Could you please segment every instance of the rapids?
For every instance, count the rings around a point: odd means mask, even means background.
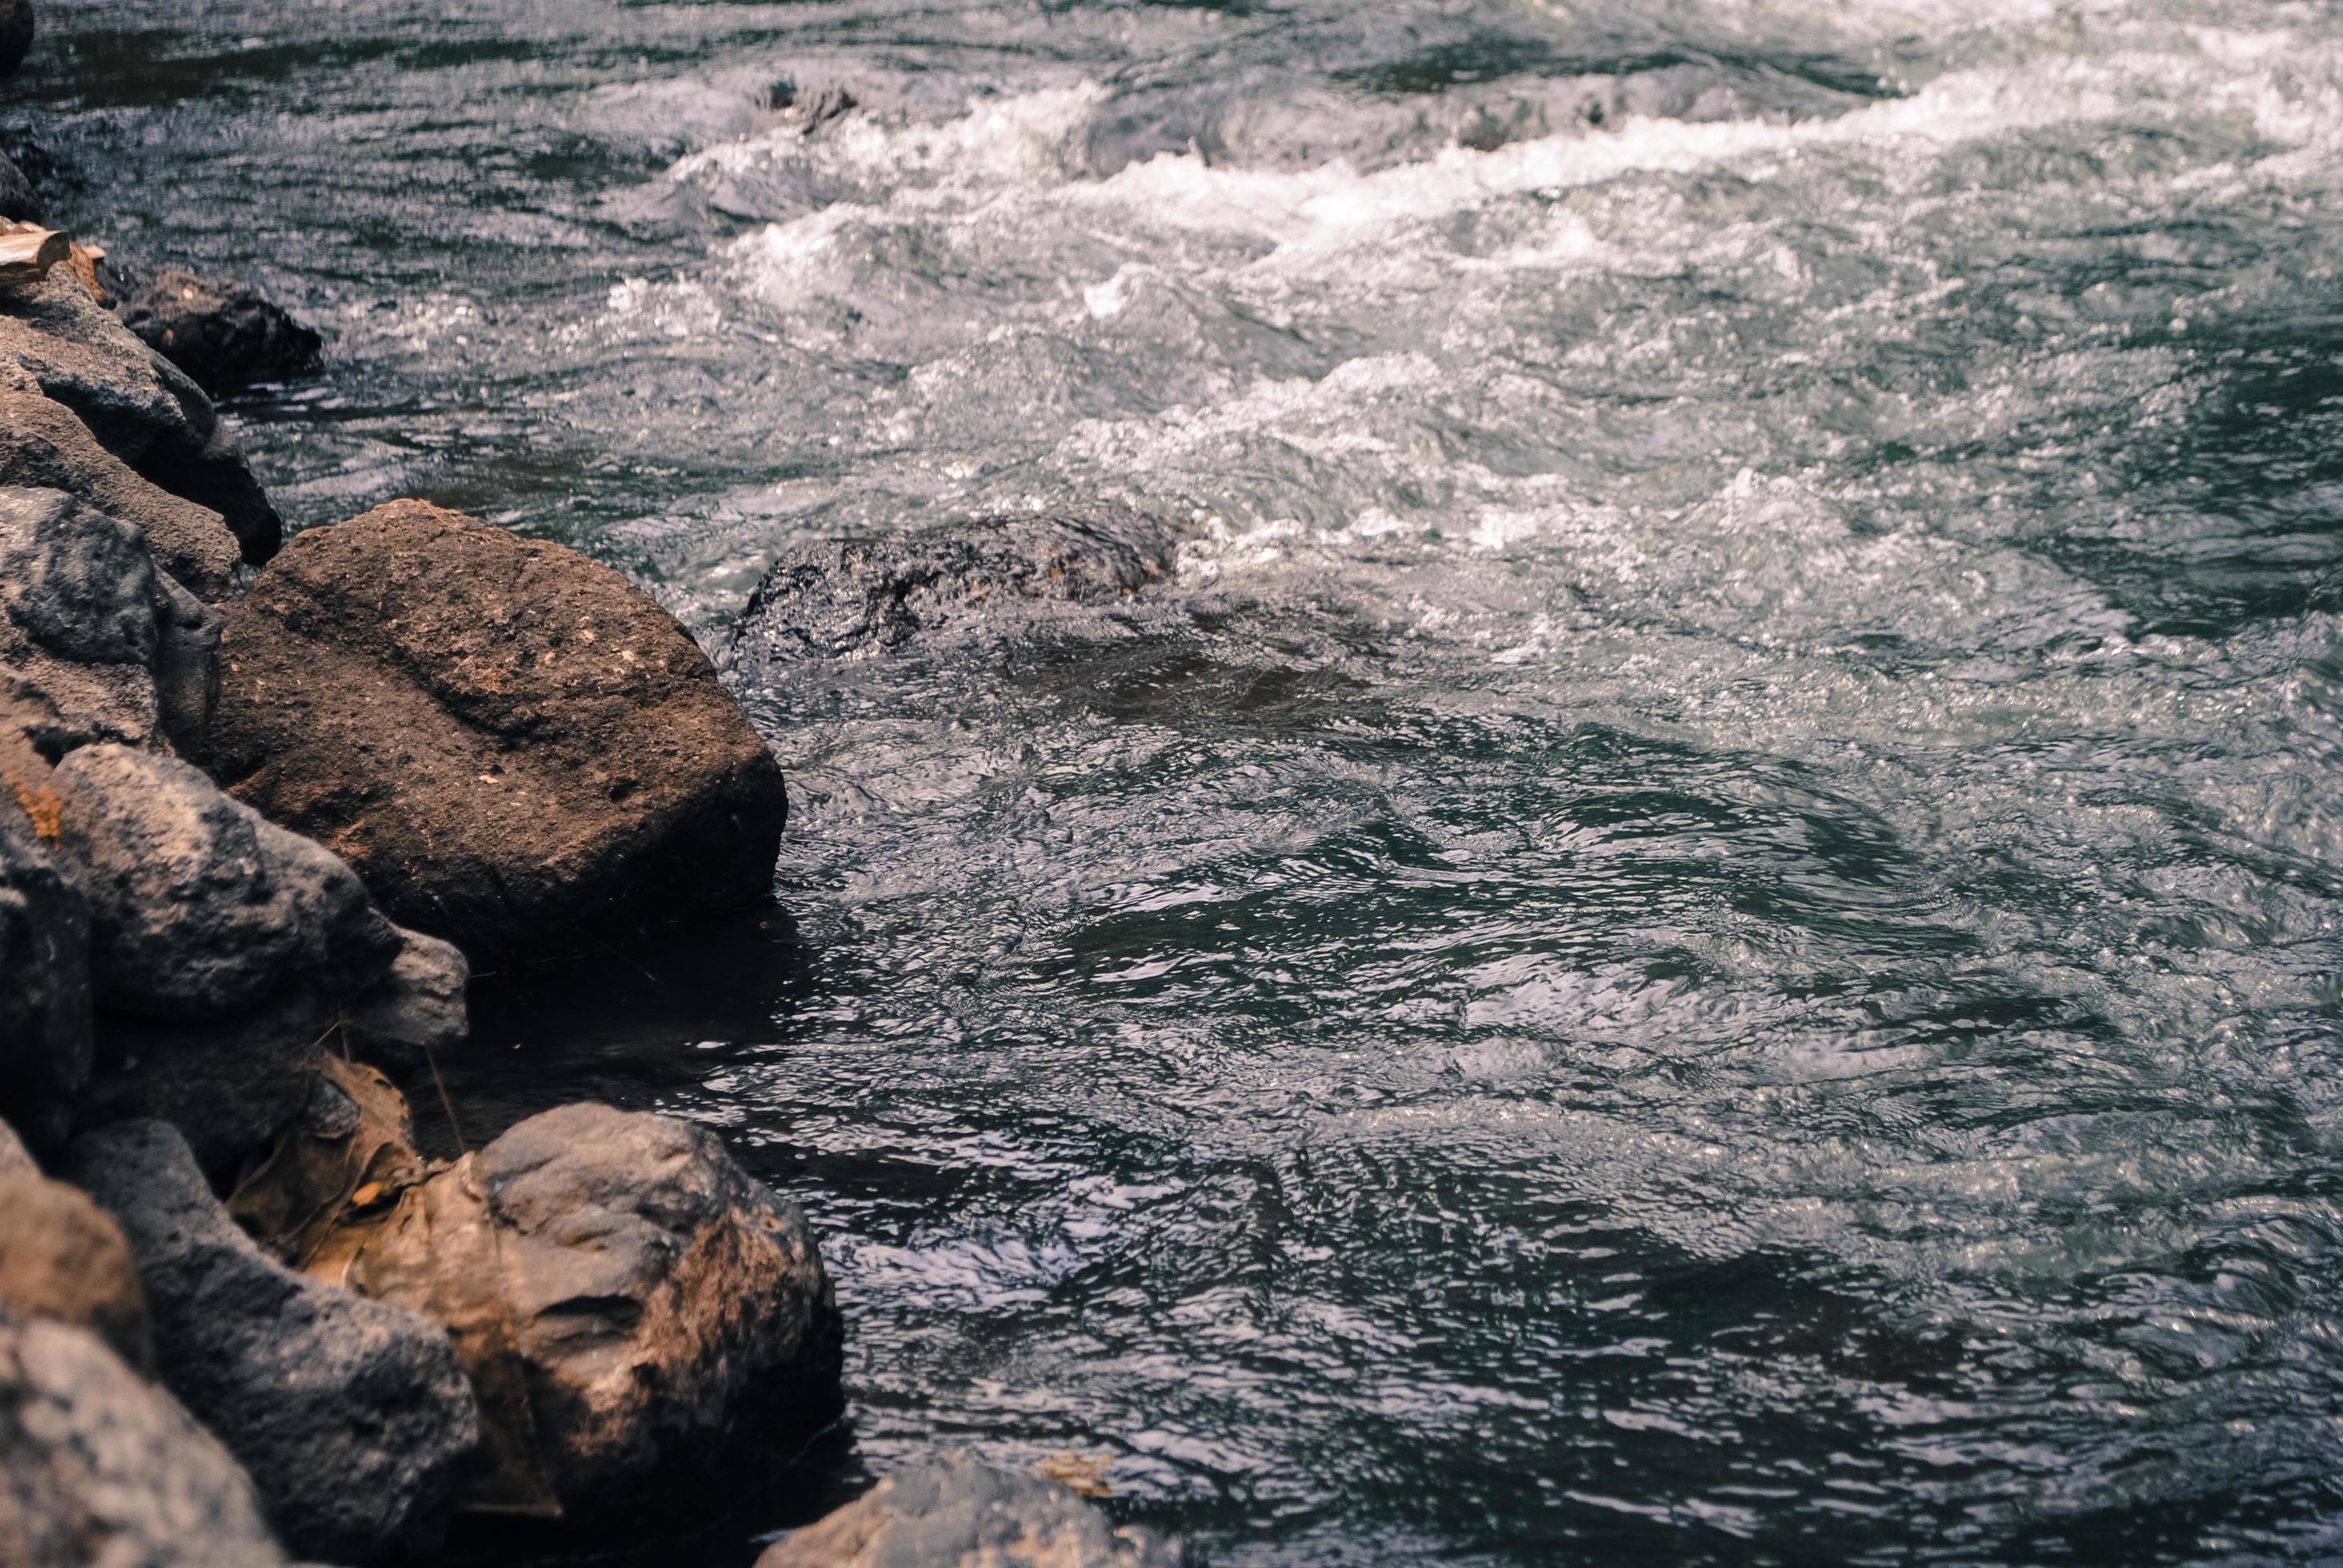
[[[484,980],[474,1054],[447,1072],[468,1135],[581,1093],[704,1119],[812,1215],[849,1318],[850,1426],[802,1466],[820,1491],[950,1442],[1011,1462],[1105,1453],[1120,1513],[1178,1530],[1228,1568],[1423,1563],[2333,1561],[2343,1533],[2343,11],[2273,0],[1802,0],[694,4],[663,0],[43,0],[44,41],[0,114],[58,159],[57,216],[116,247],[255,275],[328,334],[331,373],[239,402],[244,437],[289,520],[314,525],[412,492],[590,551],[656,592],[713,650],[777,548],[982,511],[1133,508],[1187,529],[1175,593],[1131,636],[866,659],[743,690],[792,778],[777,912],[575,974]],[[800,1477],[710,1533],[709,1564],[802,1514]],[[809,129],[804,106],[831,86],[860,106]]]

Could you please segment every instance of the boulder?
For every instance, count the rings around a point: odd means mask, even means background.
[[[238,540],[244,560],[257,564],[273,555],[281,541],[281,522],[207,397],[186,374],[157,356],[99,304],[68,267],[57,267],[39,283],[0,289],[0,392],[43,394],[69,409],[106,449],[156,486],[217,512]]]
[[[108,517],[59,490],[0,487],[0,666],[16,699],[47,714],[46,729],[62,747],[109,740],[141,746],[192,738],[207,718],[214,684],[212,658],[219,630],[218,616],[155,568],[141,530]]]
[[[226,1018],[187,1024],[126,1014],[101,1014],[96,1027],[100,1070],[77,1099],[74,1124],[85,1129],[126,1120],[152,1119],[168,1121],[182,1132],[207,1176],[223,1187],[303,1118],[318,1092],[338,1036],[333,1000],[298,986]]]
[[[13,75],[19,67],[30,48],[35,31],[33,0],[0,0],[0,80]]]
[[[98,745],[73,751],[55,771],[58,849],[90,905],[94,979],[102,1008],[171,1020],[199,1020],[233,1015],[290,986],[345,995],[365,989],[385,975],[403,946],[403,935],[375,909],[359,879],[339,858],[223,794],[198,770],[183,761],[116,745]]]
[[[610,570],[551,542],[526,539],[450,511],[409,500],[298,536],[226,615],[220,697],[204,753],[208,767],[238,798],[345,856],[393,917],[482,956],[576,951],[600,932],[768,898],[787,803],[781,773],[690,637],[658,606]]]
[[[72,1101],[91,1078],[94,1057],[87,901],[54,855],[62,810],[48,763],[26,731],[38,717],[0,695],[0,1107],[35,1143],[53,1147],[65,1131]]]
[[[1096,518],[1036,516],[989,518],[940,525],[880,540],[809,542],[786,550],[767,571],[734,630],[730,651],[737,667],[752,675],[809,658],[863,657],[883,652],[920,638],[984,635],[1010,626],[1021,633],[1109,630],[1126,603],[1172,574],[1178,541],[1164,527],[1135,515],[1104,515]]]
[[[1179,1568],[1185,1559],[1178,1544],[1137,1528],[1116,1529],[1101,1512],[1062,1484],[980,1463],[965,1454],[951,1454],[889,1476],[860,1499],[778,1541],[759,1557],[755,1568]]]
[[[66,491],[118,520],[143,528],[157,567],[206,602],[220,602],[237,591],[241,547],[218,513],[154,485],[106,448],[73,412],[37,392],[0,387],[0,485]]]
[[[591,1520],[641,1503],[656,1488],[687,1496],[715,1459],[745,1439],[793,1440],[830,1420],[839,1407],[840,1329],[829,1279],[801,1211],[744,1174],[709,1130],[679,1120],[583,1103],[534,1116],[403,1194],[393,1214],[352,1249],[327,1249],[334,1275],[370,1296],[406,1306],[447,1324],[482,1400],[484,1462],[469,1499],[473,1507]]]
[[[382,980],[347,1000],[341,1015],[354,1050],[401,1070],[410,1070],[435,1052],[460,1046],[470,1033],[466,999],[470,970],[464,954],[451,943],[409,930],[401,933],[405,942]]]
[[[127,288],[116,310],[123,321],[145,344],[181,368],[209,393],[216,394],[255,382],[309,374],[319,367],[322,340],[317,334],[253,288],[206,279],[179,267],[167,267]]]
[[[34,186],[16,163],[4,152],[0,152],[0,217],[21,222],[39,222],[45,214],[43,205]],[[0,0],[0,14],[5,14],[9,0]],[[5,41],[0,41],[0,53],[5,53]]]
[[[94,1335],[65,1323],[0,1316],[0,1562],[17,1568],[278,1568],[286,1562],[266,1526],[252,1483],[232,1455],[166,1392],[134,1372]]]
[[[184,1140],[162,1122],[135,1121],[82,1136],[68,1150],[62,1171],[116,1216],[128,1237],[146,1291],[161,1379],[253,1474],[269,1516],[294,1552],[357,1563],[437,1540],[477,1441],[478,1407],[444,1331],[414,1314],[287,1270],[265,1255],[213,1195]]]
[[[144,1372],[152,1368],[152,1349],[144,1295],[129,1250],[119,1226],[85,1194],[65,1183],[45,1180],[36,1172],[0,1173],[0,1213],[8,1217],[0,1229],[0,1307],[18,1317],[40,1317],[73,1324],[96,1333],[129,1364]]]

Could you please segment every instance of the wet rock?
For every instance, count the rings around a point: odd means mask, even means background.
[[[35,12],[32,0],[0,0],[0,79],[5,79],[16,72],[30,49],[35,32]]]
[[[145,1372],[152,1367],[152,1350],[144,1294],[127,1243],[116,1221],[76,1189],[30,1171],[0,1174],[0,1307],[18,1317],[42,1317],[94,1332],[130,1365]]]
[[[167,1124],[146,1121],[123,1123],[75,1140],[63,1171],[111,1211],[127,1234],[147,1292],[161,1379],[250,1471],[273,1521],[292,1550],[345,1563],[369,1562],[406,1545],[427,1544],[438,1535],[477,1439],[477,1406],[444,1332],[413,1314],[291,1271],[265,1256],[214,1197],[186,1143]]]
[[[44,208],[35,186],[17,164],[4,152],[0,152],[0,217],[16,221],[39,222],[44,215]],[[5,6],[6,0],[0,0],[0,6]]]
[[[90,1079],[94,1058],[87,902],[54,855],[61,809],[48,763],[26,731],[35,717],[0,696],[0,1108],[35,1144],[53,1147],[65,1133],[73,1101]]]
[[[166,1392],[135,1372],[94,1335],[71,1326],[44,1320],[0,1318],[0,1563],[21,1568],[279,1568],[285,1561],[266,1523],[251,1481],[229,1452]]]
[[[482,1398],[485,1461],[469,1502],[476,1507],[592,1519],[641,1501],[653,1484],[684,1490],[718,1456],[747,1440],[794,1438],[828,1421],[839,1406],[840,1330],[829,1280],[802,1213],[739,1171],[713,1133],[689,1121],[584,1104],[537,1115],[403,1195],[392,1217],[361,1242],[339,1273],[364,1292],[431,1316],[447,1326]]]
[[[1177,1568],[1185,1559],[1178,1545],[1141,1529],[1114,1527],[1103,1513],[1065,1486],[953,1454],[888,1477],[865,1496],[776,1543],[758,1560],[757,1568]]]
[[[281,540],[281,522],[205,393],[184,373],[154,353],[96,300],[68,268],[55,268],[41,283],[0,290],[0,392],[44,394],[71,411],[106,450],[158,487],[217,512],[238,540],[244,560],[258,564],[275,553]]]
[[[694,642],[669,616],[613,572],[555,544],[527,539],[421,502],[400,502],[297,538],[227,615],[221,692],[205,755],[210,769],[242,799],[344,855],[395,919],[484,954],[574,951],[598,932],[767,898],[787,805],[781,773]]]
[[[154,568],[142,533],[58,491],[0,487],[0,661],[19,700],[44,709],[61,744],[82,745],[106,739],[146,747],[166,736],[186,740],[203,727],[214,687],[211,654],[218,635],[218,617]]]
[[[184,371],[208,392],[216,394],[256,382],[306,375],[319,367],[321,337],[256,290],[246,286],[206,279],[179,267],[166,267],[126,290],[117,312],[135,336]]]
[[[1169,529],[1131,515],[1092,518],[1057,517],[992,518],[943,525],[882,540],[815,543],[795,547],[776,560],[756,589],[732,637],[732,658],[746,672],[798,660],[871,655],[919,638],[983,633],[1005,626],[1046,635],[1051,628],[1091,633],[1173,570],[1177,543]]]
[[[401,934],[373,907],[357,876],[336,856],[224,795],[197,769],[175,759],[103,744],[71,752],[53,775],[59,805],[57,845],[90,906],[94,976],[102,1007],[166,1019],[196,1020],[229,1016],[297,983],[341,995],[363,990],[386,973],[403,945]]]
[[[142,528],[157,567],[204,601],[216,603],[233,596],[237,589],[241,546],[218,513],[154,485],[109,451],[70,410],[36,392],[0,387],[0,485],[66,491],[120,521]]]

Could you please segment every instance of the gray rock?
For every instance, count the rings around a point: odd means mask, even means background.
[[[78,417],[103,447],[158,487],[218,512],[238,540],[244,560],[257,564],[275,553],[282,540],[281,522],[207,397],[193,381],[139,341],[64,266],[39,284],[0,291],[0,392],[37,392],[60,403]]]
[[[446,1322],[482,1396],[484,1462],[470,1499],[476,1506],[592,1519],[639,1503],[652,1487],[684,1490],[745,1439],[794,1439],[827,1422],[839,1407],[840,1329],[830,1282],[801,1211],[743,1173],[711,1131],[682,1121],[588,1103],[534,1116],[401,1196],[397,1211],[357,1248],[346,1276],[355,1288]]]
[[[300,1118],[326,1069],[329,1045],[336,1044],[337,1007],[332,999],[307,987],[295,987],[226,1018],[188,1024],[118,1013],[101,1016],[98,1028],[101,1060],[115,1064],[96,1074],[76,1101],[75,1125],[87,1128],[148,1117],[171,1122],[185,1136],[207,1176],[224,1184]]]
[[[811,543],[789,549],[767,570],[735,629],[730,648],[734,661],[746,673],[806,658],[868,656],[921,638],[989,635],[1008,627],[1021,636],[1110,631],[1127,604],[1171,574],[1178,542],[1163,526],[1131,515],[1103,515],[1096,518],[1024,517],[987,518],[941,525],[880,540]]]
[[[17,221],[39,221],[43,215],[43,204],[31,182],[14,161],[4,152],[0,152],[0,216]],[[4,15],[11,0],[0,0],[0,15]],[[0,53],[5,53],[5,41],[0,41]],[[5,20],[0,20],[0,31],[5,31]]]
[[[1101,1511],[1059,1483],[983,1464],[964,1454],[950,1454],[888,1477],[863,1497],[776,1543],[759,1559],[755,1568],[1178,1568],[1186,1559],[1178,1544],[1137,1528],[1116,1529]]]
[[[39,1175],[39,1168],[14,1130],[4,1121],[0,1121],[0,1178],[20,1175]]]
[[[179,267],[166,267],[127,289],[117,309],[121,318],[135,335],[214,394],[255,382],[306,375],[318,368],[322,344],[319,335],[253,288],[203,278]]]
[[[281,1568],[285,1559],[267,1529],[251,1481],[229,1452],[166,1392],[129,1369],[93,1334],[54,1321],[0,1319],[0,1561],[14,1568]]]
[[[36,716],[0,699],[0,1107],[35,1143],[52,1147],[64,1133],[73,1100],[88,1081],[94,1065],[87,901],[52,853],[62,804],[55,792],[50,767],[23,729]]]
[[[0,484],[66,491],[118,520],[143,528],[157,567],[206,602],[219,603],[238,590],[240,544],[217,512],[175,495],[141,476],[106,448],[70,410],[35,391],[0,386]]]
[[[7,1220],[0,1228],[0,1306],[19,1317],[43,1317],[95,1332],[130,1365],[143,1372],[152,1369],[152,1347],[144,1294],[126,1241],[116,1222],[75,1187],[29,1172],[0,1173],[0,1211]]]
[[[63,1171],[115,1215],[129,1238],[147,1294],[162,1380],[252,1473],[270,1516],[293,1551],[346,1563],[369,1562],[406,1546],[427,1545],[439,1535],[477,1439],[478,1409],[445,1332],[410,1313],[296,1273],[264,1255],[213,1195],[185,1141],[166,1123],[138,1121],[88,1133],[70,1146]]]
[[[321,846],[276,826],[222,793],[197,769],[175,759],[101,744],[72,752],[55,770],[59,852],[90,904],[94,976],[100,1007],[175,1020],[220,1019],[296,984],[338,995],[362,990],[386,973],[403,945],[400,932],[377,911],[350,868]]]
[[[427,1055],[460,1046],[468,1036],[468,1015],[465,999],[470,969],[462,952],[450,943],[410,930],[400,932],[405,943],[382,980],[347,1001],[342,1016],[357,1050],[403,1069],[419,1064]]]

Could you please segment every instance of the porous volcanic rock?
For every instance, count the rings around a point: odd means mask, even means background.
[[[94,1332],[130,1365],[143,1371],[152,1368],[152,1348],[144,1294],[128,1246],[118,1224],[84,1193],[65,1183],[46,1180],[35,1171],[0,1174],[0,1306],[19,1317],[45,1317]]]
[[[129,1368],[95,1335],[62,1322],[0,1315],[0,1561],[14,1568],[282,1568],[285,1560],[267,1527],[251,1481],[231,1454],[165,1391]]]
[[[743,1173],[711,1131],[680,1120],[582,1103],[537,1115],[403,1194],[394,1213],[333,1269],[357,1289],[446,1323],[481,1395],[485,1461],[470,1498],[474,1505],[590,1520],[642,1502],[654,1486],[682,1495],[736,1444],[797,1438],[829,1420],[839,1407],[840,1327],[829,1279],[801,1211]]]
[[[1011,626],[1022,634],[1105,630],[1122,607],[1173,571],[1178,541],[1164,526],[1131,514],[1103,514],[1096,518],[1046,516],[995,517],[938,525],[881,540],[811,542],[788,549],[766,572],[732,634],[732,658],[747,673],[798,659],[874,655],[920,638],[977,635]]]
[[[478,1407],[445,1332],[412,1313],[290,1271],[266,1256],[213,1195],[185,1141],[165,1122],[132,1121],[82,1136],[68,1149],[61,1171],[112,1212],[128,1237],[146,1291],[161,1379],[248,1469],[282,1537],[296,1553],[358,1563],[438,1538],[478,1438]]]
[[[196,768],[175,759],[114,744],[74,750],[55,769],[52,782],[59,803],[57,846],[90,905],[94,974],[101,1005],[112,1010],[190,1021],[227,1017],[297,983],[343,993],[363,990],[386,974],[404,944],[401,933],[376,910],[351,868],[328,851],[223,794]]]
[[[49,764],[27,731],[37,717],[0,694],[0,1108],[33,1142],[52,1147],[65,1132],[74,1100],[91,1077],[94,1057],[87,902],[54,854],[61,809]]]
[[[344,856],[396,920],[459,944],[469,956],[575,951],[599,932],[768,897],[787,803],[780,770],[683,628],[614,572],[554,543],[523,538],[451,511],[408,500],[298,536],[226,615],[220,696],[204,756],[213,773],[243,800]]]
[[[146,747],[164,738],[192,740],[208,718],[219,618],[153,565],[143,533],[57,490],[0,487],[0,668],[15,699],[45,714],[45,729],[60,747],[109,740]]]
[[[233,596],[238,585],[239,543],[217,512],[169,492],[142,476],[105,447],[72,411],[37,392],[0,387],[0,485],[64,490],[115,518],[142,528],[157,567],[206,602],[216,603]]]
[[[117,309],[123,321],[141,340],[186,373],[209,393],[216,394],[252,383],[307,374],[318,367],[322,341],[318,334],[252,287],[203,278],[181,267],[166,267],[128,288]]]
[[[1062,1484],[980,1463],[965,1454],[950,1454],[887,1477],[864,1496],[777,1542],[759,1559],[755,1568],[1178,1568],[1186,1560],[1179,1545],[1137,1527],[1118,1529],[1097,1509]]]
[[[36,284],[0,289],[0,392],[38,392],[66,407],[104,447],[153,484],[217,512],[238,541],[244,560],[258,565],[274,554],[281,540],[281,522],[205,393],[184,373],[154,353],[96,300],[68,267],[56,267]]]

